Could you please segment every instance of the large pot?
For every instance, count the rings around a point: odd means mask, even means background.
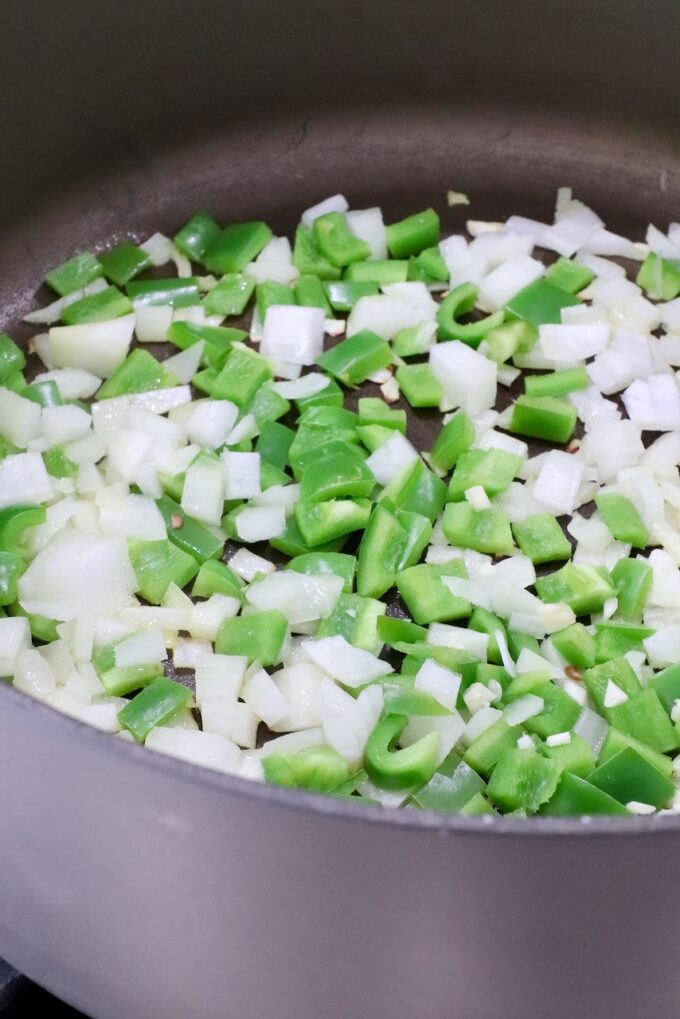
[[[208,1019],[245,1014],[279,1019],[330,1016],[486,1019],[615,1015],[623,1019],[672,1019],[679,1014],[680,817],[573,821],[464,818],[395,812],[254,785],[169,760],[90,729],[3,686],[0,696],[0,955],[64,999],[100,1019]],[[78,247],[176,225],[198,206],[228,222],[262,214],[280,229],[290,229],[300,208],[340,189],[358,206],[379,201],[391,217],[442,200],[448,187],[469,192],[479,218],[516,212],[547,217],[557,185],[569,184],[616,227],[639,234],[651,217],[664,225],[680,208],[680,163],[677,123],[679,8],[677,1],[593,0],[350,3],[145,0],[43,2],[24,0],[3,12],[0,323],[9,326],[27,308],[44,270]],[[449,229],[463,221],[453,209]]]

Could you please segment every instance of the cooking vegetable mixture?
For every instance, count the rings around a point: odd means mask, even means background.
[[[45,276],[55,300],[24,318],[39,330],[28,346],[45,367],[27,384],[24,354],[8,335],[0,336],[0,672],[20,690],[99,728],[157,751],[243,777],[382,804],[469,814],[624,815],[680,810],[680,451],[680,224],[635,243],[609,231],[594,212],[561,188],[552,225],[513,215],[504,224],[475,221],[442,241],[438,214],[431,208],[385,227],[380,208],[353,211],[339,194],[304,212],[292,245],[262,221],[221,226],[199,212],[171,240],[159,234],[98,253],[79,252]],[[162,361],[153,352],[168,341],[177,351]],[[449,204],[464,206],[467,197],[449,192]]]

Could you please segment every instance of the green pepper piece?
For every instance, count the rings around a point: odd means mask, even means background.
[[[522,734],[521,726],[509,726],[502,717],[473,741],[467,749],[463,758],[468,765],[485,777],[490,774],[501,756],[506,752],[516,747],[516,741]]]
[[[377,599],[365,597],[355,594],[342,594],[332,613],[321,621],[317,633],[318,637],[341,635],[355,647],[377,654],[382,650],[383,642],[378,633],[378,622],[386,610],[385,604]]]
[[[343,581],[343,592],[351,594],[357,562],[356,556],[340,553],[327,552],[323,553],[316,552],[305,554],[295,557],[288,563],[286,568],[305,575],[339,576]]]
[[[411,615],[416,623],[426,625],[433,622],[445,622],[469,616],[472,610],[470,602],[463,598],[453,595],[443,582],[442,577],[466,578],[467,574],[463,561],[454,559],[444,564],[424,564],[415,565],[399,573],[396,579],[397,588]]]
[[[664,807],[672,798],[675,792],[674,782],[664,776],[651,764],[633,749],[628,747],[606,761],[588,776],[588,781],[625,805],[632,801],[652,804],[658,808]]]
[[[242,315],[255,289],[255,282],[243,273],[227,273],[208,293],[202,302],[206,314],[226,317]]]
[[[293,254],[293,263],[302,276],[314,276],[322,280],[329,280],[340,279],[341,269],[332,264],[322,253],[317,243],[313,229],[300,224],[296,230]]]
[[[427,363],[401,365],[396,371],[396,380],[405,398],[411,407],[417,408],[428,407],[438,408],[444,396],[443,388]]]
[[[567,443],[572,435],[576,424],[577,414],[576,407],[565,400],[552,397],[539,397],[521,396],[515,401],[509,431],[532,437],[560,443]]]
[[[102,275],[102,267],[100,263],[91,252],[87,251],[77,254],[59,265],[46,274],[45,281],[51,288],[61,296],[65,296],[81,289]]]
[[[444,505],[446,494],[446,486],[435,474],[426,467],[422,460],[418,459],[409,465],[384,488],[380,498],[386,506],[417,513],[426,517],[433,522],[437,519]]]
[[[288,632],[288,624],[286,618],[276,610],[267,610],[224,620],[219,629],[215,644],[216,654],[246,656],[250,663],[257,661],[264,666],[271,666],[279,661],[284,642]]]
[[[417,673],[425,660],[432,659],[445,668],[455,672],[461,672],[468,666],[477,665],[476,659],[468,652],[459,649],[418,642],[397,642],[394,649],[407,656],[402,664],[402,675],[409,675]]]
[[[643,521],[633,503],[626,497],[617,493],[608,493],[600,492],[595,497],[595,503],[602,516],[605,524],[615,539],[640,549],[646,548],[650,541],[649,533]]]
[[[138,742],[144,741],[152,729],[167,722],[192,699],[192,693],[189,688],[163,677],[159,677],[137,695],[117,714],[123,727],[130,732]]]
[[[396,790],[400,790],[422,785],[428,781],[434,772],[437,764],[438,744],[438,735],[433,731],[408,747],[400,750],[393,749],[406,726],[408,720],[404,715],[390,714],[380,721],[368,738],[365,751],[365,768],[370,779],[381,788]]]
[[[147,686],[158,678],[163,676],[162,667],[155,665],[139,665],[141,666],[113,667],[98,674],[100,680],[107,694],[111,696],[126,696]]]
[[[286,529],[283,534],[269,540],[272,547],[288,556],[293,557],[311,552],[335,552],[340,550],[347,539],[343,536],[317,545],[312,549],[304,540],[295,516],[291,515],[286,522]]]
[[[300,415],[306,410],[313,407],[330,406],[342,408],[344,401],[344,395],[342,389],[335,380],[326,376],[328,383],[323,389],[312,395],[305,397],[298,397],[294,401]]]
[[[443,717],[451,715],[451,711],[433,696],[410,685],[410,682],[403,682],[403,677],[399,677],[396,681],[382,683],[386,714],[398,714],[410,717]]]
[[[506,751],[497,762],[487,788],[487,794],[492,802],[506,811],[523,809],[530,813],[534,813],[555,794],[560,775],[559,766],[553,761],[540,755],[535,750],[514,748]]]
[[[242,600],[244,583],[232,569],[224,563],[212,559],[208,559],[202,563],[194,581],[192,592],[193,598],[209,598],[212,594],[217,593]]]
[[[313,226],[315,240],[322,254],[332,265],[341,268],[353,262],[365,260],[371,256],[370,246],[351,232],[347,224],[345,216],[338,212],[330,212],[315,219]]]
[[[379,425],[360,425],[357,429],[357,434],[363,444],[370,454],[373,452],[394,436],[394,429]]]
[[[653,575],[652,570],[648,563],[640,559],[628,559],[620,559],[615,565],[611,573],[611,578],[616,588],[618,599],[618,614],[627,619],[640,619],[652,587]]]
[[[434,343],[433,331],[430,323],[425,322],[418,325],[404,328],[398,331],[392,341],[393,352],[400,357],[408,357],[428,353]]]
[[[283,470],[287,464],[289,451],[295,435],[292,429],[275,421],[267,421],[262,426],[260,434],[257,439],[256,448],[260,455],[262,460]]]
[[[519,656],[522,649],[526,648],[537,654],[541,655],[541,649],[536,638],[532,635],[521,633],[508,629],[508,646],[511,656],[515,661]]]
[[[538,596],[547,603],[566,602],[578,616],[600,611],[608,599],[616,596],[616,591],[606,570],[602,568],[576,564],[569,562],[555,572],[537,579],[535,585]]]
[[[441,282],[448,282],[450,276],[448,267],[440,251],[438,246],[424,249],[415,259],[415,263],[419,270],[423,272],[431,279]]]
[[[439,244],[440,228],[439,217],[431,207],[423,211],[387,226],[386,231],[386,237],[388,250],[392,258],[400,259],[419,254],[425,249]]]
[[[248,263],[254,260],[272,237],[272,230],[262,221],[251,221],[227,226],[210,242],[205,250],[202,261],[210,272],[224,274],[242,271]]]
[[[604,705],[604,701],[608,684],[611,680],[627,697],[632,698],[641,692],[642,688],[636,675],[626,658],[621,657],[601,664],[588,669],[584,672],[583,677],[589,693],[596,705],[599,712],[606,715],[607,710]]]
[[[225,543],[218,537],[204,524],[186,513],[181,506],[166,495],[155,501],[167,527],[168,539],[176,546],[194,558],[198,564],[203,564],[206,560],[219,558]]]
[[[178,232],[174,238],[174,243],[180,252],[193,261],[202,263],[205,253],[211,244],[216,241],[220,233],[220,228],[213,218],[207,213],[202,210],[193,215],[190,219]]]
[[[356,438],[355,430],[359,420],[358,415],[354,411],[327,405],[319,405],[306,408],[300,416],[298,421],[299,427],[305,428],[310,427],[328,428],[332,430],[339,440],[351,442]]]
[[[354,797],[354,802],[363,803],[371,803],[375,802],[366,797],[355,796],[361,784],[366,781],[368,777],[363,769],[349,776],[345,782],[341,783],[333,789],[329,790],[328,794],[340,797]]]
[[[418,563],[430,540],[432,533],[432,524],[429,519],[421,514],[399,508],[393,512],[396,518],[404,529],[405,535],[405,542],[398,566],[399,570],[405,569]]]
[[[392,353],[388,343],[369,330],[364,330],[342,341],[321,355],[317,362],[322,368],[348,386],[358,385],[375,372],[386,367],[392,363]]]
[[[486,784],[479,775],[455,754],[451,753],[442,763],[425,786],[413,794],[411,802],[422,809],[426,809],[458,813],[476,797],[484,792]]]
[[[300,488],[300,499],[304,501],[315,502],[344,497],[369,497],[376,486],[375,477],[362,459],[352,452],[352,447],[347,447],[347,453],[337,452],[312,462],[303,473]]]
[[[18,601],[7,607],[8,614],[12,616],[20,616],[28,620],[33,639],[41,642],[50,643],[60,638],[56,628],[58,624],[56,620],[49,619],[41,615],[32,614],[25,611]]]
[[[26,359],[24,353],[12,339],[5,333],[0,333],[0,385],[4,385],[6,380],[17,373],[22,371],[26,364]]]
[[[221,370],[213,382],[211,394],[213,398],[230,400],[242,408],[250,404],[260,386],[273,378],[273,370],[265,358],[248,348],[242,347],[234,347],[227,356]]]
[[[101,400],[124,395],[151,391],[170,387],[177,384],[177,378],[170,372],[150,353],[146,350],[141,348],[135,348],[109,378],[104,381],[97,393],[97,400]]]
[[[350,771],[346,761],[340,754],[329,746],[322,745],[310,747],[304,750],[295,752],[277,752],[264,757],[262,763],[265,779],[268,783],[293,788],[301,788],[319,792],[329,792],[350,778]]]
[[[357,588],[360,595],[378,598],[393,586],[406,547],[406,531],[392,512],[378,504],[373,509],[359,547]]]
[[[254,415],[259,428],[269,421],[275,421],[287,414],[290,409],[290,402],[276,392],[270,384],[264,384],[257,391],[251,403],[244,412]]]
[[[61,321],[67,325],[87,323],[109,320],[129,314],[133,309],[130,299],[114,286],[109,286],[105,290],[83,297],[67,306],[61,311]]]
[[[542,375],[526,375],[524,381],[526,395],[533,397],[558,397],[589,388],[590,380],[584,367],[546,373]]]
[[[182,308],[194,306],[200,303],[201,296],[196,277],[157,279],[138,281],[131,281],[127,286],[127,294],[135,308],[170,305],[175,308]]]
[[[486,798],[480,793],[476,793],[459,811],[460,814],[469,816],[490,814],[493,815],[497,813]]]
[[[406,411],[391,408],[380,398],[363,397],[358,400],[359,423],[367,426],[373,424],[399,431],[406,435],[407,420]]]
[[[479,552],[497,555],[508,555],[513,548],[512,533],[507,515],[502,509],[494,508],[478,511],[466,502],[446,504],[442,521],[442,528],[449,543],[460,548],[469,548]]]
[[[627,816],[631,813],[623,805],[603,791],[581,777],[565,771],[561,776],[555,792],[549,801],[542,806],[539,811],[540,815],[559,816],[618,815]]]
[[[169,540],[151,541],[128,541],[128,550],[131,563],[137,579],[138,591],[146,601],[157,605],[161,603],[170,584],[173,583],[182,588],[188,584],[198,572],[199,564],[193,557],[179,548]]]
[[[410,643],[418,641],[425,641],[427,637],[427,630],[423,627],[402,618],[384,615],[379,617],[377,623],[378,636],[389,646],[393,647],[398,643]]]
[[[642,650],[642,642],[654,633],[653,629],[622,622],[611,620],[596,624],[596,661],[602,663],[623,656],[628,652],[634,650]]]
[[[533,325],[537,326],[541,324],[559,324],[561,320],[561,312],[563,308],[580,304],[579,298],[543,279],[539,279],[534,281],[520,291],[507,303],[506,308],[507,313],[514,317],[527,321]]]
[[[555,517],[548,513],[537,513],[513,524],[512,528],[515,539],[522,552],[529,557],[534,565],[542,564],[555,561],[570,559],[572,554],[572,548],[570,543]]]
[[[585,266],[561,256],[547,269],[544,278],[547,282],[571,294],[577,294],[591,283],[594,278],[594,273]]]
[[[468,628],[477,632],[486,633],[489,638],[487,653],[488,661],[497,665],[502,665],[502,657],[497,638],[498,632],[507,639],[507,632],[503,621],[496,615],[480,606],[475,606],[468,622]]]
[[[437,313],[438,329],[438,339],[443,340],[458,340],[476,348],[490,331],[499,327],[503,322],[505,315],[504,311],[498,311],[479,320],[465,324],[458,321],[460,316],[471,311],[475,306],[480,291],[473,283],[463,283],[452,290],[443,301]]]
[[[650,686],[654,689],[662,703],[670,715],[670,713],[676,700],[680,699],[680,665],[676,664],[668,667],[655,674],[650,681]]]
[[[654,300],[661,301],[670,301],[680,295],[680,261],[668,260],[650,250],[641,266],[636,279],[636,283],[645,290],[648,296]]]
[[[118,287],[125,286],[140,273],[150,267],[152,263],[148,253],[133,243],[129,242],[122,242],[100,255],[99,258],[105,277]]]
[[[458,411],[444,426],[439,433],[432,447],[430,458],[433,466],[442,471],[447,472],[456,465],[459,459],[471,446],[475,438],[474,424],[468,415],[463,411]]]
[[[500,365],[515,355],[528,352],[534,347],[538,339],[538,329],[530,323],[522,320],[506,322],[488,332],[485,337],[486,355]]]
[[[373,282],[381,286],[406,282],[408,278],[408,260],[373,260],[358,262],[349,265],[345,271],[345,279],[350,281]]]
[[[367,499],[329,499],[322,502],[298,502],[295,507],[295,517],[306,544],[312,548],[365,527],[370,516],[371,504]]]
[[[671,778],[673,773],[673,761],[668,757],[645,744],[613,727],[609,727],[599,753],[599,763],[601,764],[615,756],[624,749],[631,748],[643,757],[663,775],[667,778]]]
[[[20,555],[16,552],[0,551],[0,606],[10,605],[16,601],[18,596],[18,582],[25,569],[25,565]]]
[[[46,510],[44,506],[37,504],[25,503],[6,507],[0,510],[0,550],[10,552],[21,552],[20,544],[24,531],[28,528],[40,525],[46,521]]]
[[[297,304],[292,288],[284,284],[274,281],[269,280],[256,284],[256,306],[260,321],[264,324],[268,309],[273,306],[288,305],[288,306]]]
[[[581,706],[560,687],[551,681],[535,686],[531,692],[543,700],[544,706],[541,712],[527,720],[524,725],[528,732],[535,733],[544,739],[551,735],[571,730],[580,715]]]
[[[654,689],[649,688],[631,697],[626,702],[604,711],[605,716],[611,725],[628,735],[646,744],[661,754],[677,749],[679,741],[678,735]]]
[[[64,402],[59,391],[58,387],[55,382],[51,380],[39,382],[34,382],[21,391],[22,396],[43,407],[62,406]]]
[[[588,743],[572,731],[569,743],[553,746],[543,745],[540,749],[541,753],[555,762],[562,771],[574,774],[581,778],[588,776],[595,767],[595,759],[591,748]]]
[[[51,448],[43,453],[43,461],[46,469],[50,476],[60,478],[73,477],[79,472],[79,465],[69,458],[66,454],[63,445],[59,445]]]
[[[300,306],[313,307],[318,307],[322,309],[327,317],[331,317],[331,307],[326,297],[326,293],[322,282],[317,276],[311,275],[305,275],[299,277],[294,286],[294,291],[296,303]]]
[[[551,635],[552,642],[556,649],[568,663],[579,669],[587,669],[593,667],[596,661],[596,647],[595,640],[583,624],[577,622]]]
[[[167,334],[167,339],[181,350],[188,349],[199,341],[205,341],[202,359],[202,363],[219,371],[232,347],[232,344],[244,341],[248,335],[245,331],[231,327],[217,326],[211,326],[183,321],[172,322]]]
[[[464,500],[467,489],[481,486],[491,500],[507,489],[519,471],[522,465],[522,458],[504,450],[493,448],[487,450],[471,449],[461,453],[457,460],[449,485],[447,496],[448,500],[456,502]]]

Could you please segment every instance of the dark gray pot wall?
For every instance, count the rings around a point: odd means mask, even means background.
[[[621,1019],[675,1019],[679,1011],[680,821],[668,818],[607,822],[512,822],[397,814],[250,785],[165,759],[84,727],[4,687],[0,687],[0,956],[97,1019],[221,1019],[246,1013],[266,1019],[364,1018],[485,1019],[615,1015]],[[680,157],[677,121],[679,8],[676,0],[597,2],[336,3],[126,0],[50,3],[24,0],[2,12],[0,324],[10,325],[29,304],[45,269],[75,248],[157,228],[171,229],[198,206],[227,221],[260,214],[289,230],[302,207],[339,189],[356,205],[379,202],[391,217],[433,202],[442,210],[447,187],[471,194],[473,216],[549,215],[557,185],[569,184],[616,227],[641,233],[650,217],[664,227],[680,210]],[[445,211],[445,228],[460,229],[466,210]]]

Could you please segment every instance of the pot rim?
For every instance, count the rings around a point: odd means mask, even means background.
[[[391,809],[342,798],[272,785],[218,771],[150,750],[139,744],[119,739],[28,695],[8,684],[0,684],[0,711],[4,700],[23,711],[30,711],[37,723],[57,727],[67,739],[89,744],[95,752],[127,758],[138,766],[159,771],[185,784],[205,783],[217,791],[280,808],[325,816],[349,822],[367,821],[372,824],[446,835],[479,836],[482,832],[501,837],[549,837],[610,838],[630,836],[675,835],[680,831],[680,814],[621,817],[590,816],[569,818],[545,817],[511,818],[501,815],[468,816],[425,810]]]

